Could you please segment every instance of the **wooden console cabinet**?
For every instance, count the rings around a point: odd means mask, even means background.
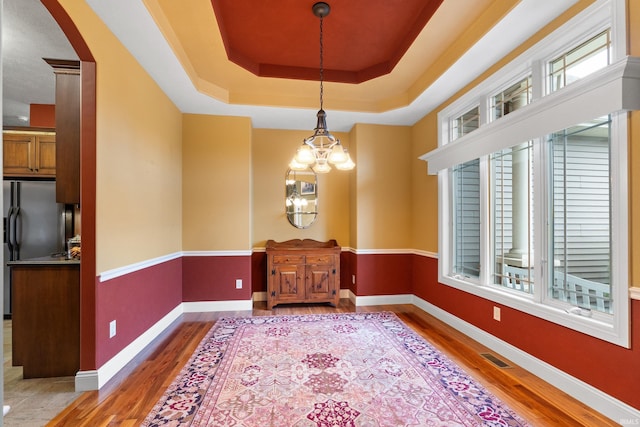
[[[268,241],[266,246],[267,264],[267,309],[272,309],[274,305],[285,303],[305,303],[328,302],[337,307],[340,297],[340,247],[335,240],[320,242],[309,239],[300,240],[296,239],[283,242]]]

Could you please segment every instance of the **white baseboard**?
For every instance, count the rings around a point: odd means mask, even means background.
[[[463,320],[433,305],[414,295],[412,304],[442,321],[503,356],[561,390],[620,424],[640,424],[640,411],[588,384],[507,343]]]
[[[85,371],[80,371],[76,374],[75,381],[75,387],[76,391],[81,391],[98,390],[103,386],[140,352],[155,339],[183,313],[183,304],[180,304],[137,338],[97,370]]]
[[[253,300],[232,300],[230,301],[212,301],[190,302],[186,302],[182,303],[184,313],[202,312],[225,311],[249,311],[253,310]]]
[[[355,300],[354,304],[357,306],[385,305],[412,304],[414,295],[410,294],[400,294],[398,295],[388,295],[366,296],[355,296]]]
[[[99,372],[98,370],[90,370],[88,371],[80,371],[76,373],[75,380],[75,392],[84,391],[99,390],[100,387]]]

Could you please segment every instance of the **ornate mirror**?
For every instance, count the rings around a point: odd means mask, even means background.
[[[317,217],[317,175],[311,170],[297,171],[288,169],[286,173],[285,182],[285,211],[289,222],[294,226],[302,229],[310,227]]]

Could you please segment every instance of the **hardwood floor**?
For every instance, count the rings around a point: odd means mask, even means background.
[[[206,333],[218,318],[225,316],[252,316],[342,312],[391,311],[397,314],[399,318],[453,360],[468,373],[511,407],[534,426],[616,426],[617,424],[505,359],[498,354],[494,355],[509,364],[510,368],[499,368],[480,354],[492,352],[412,305],[400,305],[357,307],[343,299],[337,308],[321,305],[276,306],[272,311],[267,311],[265,302],[256,302],[253,311],[237,312],[189,313],[184,315],[160,337],[99,391],[85,392],[50,422],[49,426],[132,426],[139,425],[181,369]]]

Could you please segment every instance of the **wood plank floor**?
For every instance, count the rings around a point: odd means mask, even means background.
[[[219,317],[233,316],[331,313],[338,312],[392,311],[409,326],[420,334],[534,426],[614,426],[619,425],[495,353],[494,355],[509,364],[510,368],[500,368],[483,357],[481,353],[491,353],[488,349],[415,307],[411,305],[400,305],[357,307],[344,298],[337,308],[321,305],[298,305],[275,307],[272,311],[268,311],[264,302],[255,303],[253,311],[235,312],[193,313],[185,314],[168,330],[99,391],[85,392],[47,425],[52,426],[136,426],[140,424],[187,361],[200,341]]]

